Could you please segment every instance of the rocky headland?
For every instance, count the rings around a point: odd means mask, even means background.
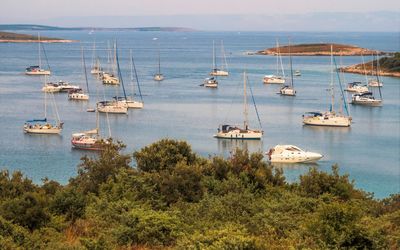
[[[289,55],[289,48],[291,56],[331,56],[331,45],[333,50],[333,55],[338,56],[340,55],[345,56],[350,56],[373,55],[387,55],[388,53],[380,51],[367,49],[352,45],[347,45],[331,43],[320,43],[316,44],[302,44],[287,46],[281,46],[267,49],[257,52],[257,54],[264,55],[277,55],[279,50],[279,53],[284,56]]]

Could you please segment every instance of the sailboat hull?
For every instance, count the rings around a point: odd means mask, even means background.
[[[161,74],[158,74],[154,75],[154,80],[156,81],[160,81],[164,80],[164,76]]]
[[[284,78],[278,77],[270,77],[266,76],[265,78],[264,76],[263,83],[266,84],[284,84],[286,82]]]
[[[340,116],[332,117],[328,117],[319,116],[315,117],[304,117],[303,120],[303,124],[306,125],[321,126],[340,127],[348,127],[351,125],[351,121],[350,117]]]
[[[214,136],[215,138],[224,139],[246,140],[259,140],[261,139],[263,134],[261,131],[245,130],[231,130],[233,131],[223,132],[219,132],[215,135]]]
[[[42,71],[37,71],[25,72],[26,75],[50,75],[51,73],[50,71],[46,70],[40,70]]]
[[[213,71],[208,75],[215,76],[229,76],[229,73],[227,71],[219,70],[215,70],[217,71]]]
[[[62,129],[58,127],[48,128],[42,128],[44,127],[38,128],[34,128],[24,127],[24,132],[30,134],[60,134],[62,130]]]

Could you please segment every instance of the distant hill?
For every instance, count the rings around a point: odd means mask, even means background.
[[[353,56],[366,55],[382,55],[387,53],[380,51],[367,49],[352,45],[337,44],[331,43],[317,43],[313,44],[305,44],[291,45],[290,48],[291,55],[298,56],[329,56],[331,53],[331,47],[332,45],[333,55]],[[277,55],[278,51],[278,46],[273,48],[269,48],[258,52],[258,54],[267,55]],[[281,55],[289,55],[289,46],[280,46],[279,49]]]
[[[387,76],[400,77],[400,52],[396,52],[393,57],[384,57],[379,59],[379,64],[380,68],[379,75],[383,76]],[[349,73],[363,74],[374,75],[376,74],[377,62],[377,60],[373,60],[364,64],[357,64],[342,68],[339,70],[341,71]]]
[[[38,37],[33,35],[21,34],[8,32],[4,32],[0,31],[0,43],[21,43],[38,42]],[[58,38],[42,37],[41,37],[40,41],[43,42],[52,43],[56,43],[75,42],[72,40],[67,40]]]
[[[113,28],[91,27],[72,27],[72,28],[53,26],[38,25],[30,24],[0,24],[0,30],[14,31],[25,30],[38,30],[36,31],[45,30],[121,30],[144,31],[154,31],[177,32],[185,32],[194,31],[193,29],[182,27],[145,27],[123,28]]]

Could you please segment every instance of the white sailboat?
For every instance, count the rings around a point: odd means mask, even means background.
[[[128,107],[126,103],[125,103],[115,99],[110,101],[104,100],[106,101],[97,102],[97,108],[98,112],[103,113],[125,114],[127,114],[128,110]],[[118,57],[117,46],[115,42],[114,46],[115,50],[115,62],[116,70],[118,73],[119,79],[120,77],[122,84],[122,88],[124,93],[125,101],[126,99],[126,93],[122,78],[122,75],[120,70]],[[116,97],[118,97],[118,89],[116,89],[117,92]]]
[[[99,115],[97,111],[96,114],[96,128],[88,131],[85,131],[72,134],[71,142],[73,149],[88,150],[99,151],[103,150],[105,145],[109,143],[110,142],[106,139],[101,137],[99,131]]]
[[[372,61],[372,70],[375,69],[375,73],[376,79],[369,79],[368,84],[368,86],[373,87],[383,87],[383,83],[380,78],[379,76],[380,68],[380,61],[378,53],[377,52],[376,59],[376,65],[374,68],[374,61]]]
[[[116,96],[113,98],[121,104],[121,105],[125,105],[129,110],[129,108],[138,109],[142,109],[144,106],[143,100],[140,88],[140,86],[137,74],[136,68],[133,57],[132,50],[130,50],[130,56],[131,58],[130,63],[131,68],[130,73],[131,77],[132,95],[133,96],[128,96],[124,95],[123,97]],[[141,101],[138,101],[134,99],[135,93],[135,85],[134,81],[133,72],[135,75],[136,81]],[[121,77],[122,86],[124,86],[123,80],[121,75],[120,79]]]
[[[247,91],[246,93],[247,85],[246,87],[247,80],[246,73],[243,74],[244,80],[244,125],[242,129],[240,126],[232,125],[225,124],[220,126],[216,135],[214,135],[215,138],[224,139],[237,139],[241,140],[246,139],[256,139],[258,140],[262,138],[263,132],[262,130],[254,130],[249,128],[248,117]],[[255,105],[256,112],[258,117],[258,115],[257,109]],[[260,122],[260,126],[261,128],[261,124]]]
[[[91,74],[98,75],[102,74],[103,70],[101,67],[100,63],[100,59],[97,57],[96,56],[96,43],[94,40],[93,48],[92,61]]]
[[[85,57],[83,47],[81,49],[82,63],[83,71],[83,75],[85,80],[87,92],[86,94],[81,88],[72,90],[69,91],[68,95],[68,99],[71,100],[81,100],[85,101],[89,100],[89,88],[87,75]]]
[[[117,72],[116,65],[116,46],[114,42],[114,51],[113,56],[111,56],[111,49],[108,50],[108,56],[109,66],[111,63],[111,67],[108,72],[104,72],[101,74],[102,78],[102,83],[106,85],[118,85],[120,84],[120,80],[119,79],[116,75],[116,70]],[[111,57],[113,58],[112,60]]]
[[[215,44],[213,40],[213,67],[211,72],[210,73],[211,76],[229,76],[228,67],[225,53],[224,48],[223,41],[221,41],[221,50],[222,58],[221,56],[222,62],[220,70],[217,66],[216,61]]]
[[[40,34],[38,34],[38,59],[39,65],[31,66],[27,67],[25,73],[27,75],[50,75],[51,73],[50,68],[49,70],[43,69],[42,70],[41,55],[41,49]]]
[[[264,76],[263,81],[266,84],[284,84],[286,80],[285,79],[285,74],[282,61],[282,56],[281,58],[279,43],[277,39],[276,42],[277,49],[276,60],[277,58],[276,65],[276,74],[266,75]],[[280,65],[281,71],[281,75],[279,72],[279,63]]]
[[[382,102],[382,98],[381,87],[378,85],[379,98],[376,98],[373,92],[373,91],[368,90],[368,92],[360,93],[353,94],[352,97],[351,104],[355,105],[372,106],[376,107],[377,106],[382,106],[383,100]],[[362,60],[363,62],[366,80],[366,82],[369,82],[367,72],[365,66],[364,58],[362,55]],[[379,75],[377,73],[376,76],[376,82],[380,83]]]
[[[158,71],[154,76],[154,80],[156,81],[160,81],[164,80],[164,76],[161,72],[161,63],[160,48],[160,44],[158,44]]]
[[[60,121],[60,119],[55,101],[53,94],[51,92],[50,94],[52,98],[51,98],[53,105],[53,110],[55,114],[56,118],[56,122],[54,123],[50,123],[47,118],[47,92],[45,92],[44,95],[44,118],[42,119],[34,119],[26,121],[24,125],[23,130],[25,133],[34,134],[60,134],[62,130],[63,126],[63,122]],[[45,83],[47,78],[45,75],[44,79]]]
[[[348,127],[351,125],[352,119],[349,115],[347,105],[343,97],[343,91],[341,91],[342,100],[345,106],[346,111],[347,115],[343,114],[342,109],[342,105],[340,105],[339,113],[334,110],[335,102],[334,76],[333,59],[333,49],[331,45],[331,82],[330,81],[331,100],[330,109],[325,112],[308,112],[303,115],[303,124],[306,125],[324,126],[341,127]],[[341,87],[340,81],[339,84]]]
[[[285,96],[294,96],[296,95],[296,91],[294,88],[294,81],[292,65],[292,60],[290,48],[290,42],[289,44],[289,58],[290,68],[291,78],[290,85],[285,85],[280,89],[279,94]]]
[[[317,161],[323,157],[321,154],[313,152],[305,151],[296,146],[292,145],[276,145],[276,146],[270,149],[266,154],[268,155],[270,162],[275,163],[313,163]]]

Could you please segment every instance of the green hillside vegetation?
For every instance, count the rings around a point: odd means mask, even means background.
[[[350,45],[325,43],[317,43],[315,44],[300,44],[288,46],[280,46],[279,49],[281,53],[289,53],[289,48],[291,53],[295,54],[296,53],[317,52],[329,52],[329,54],[331,50],[331,46],[332,44],[333,52],[340,52],[353,49],[358,47]],[[277,52],[277,48],[271,48],[270,50]]]
[[[376,200],[370,194],[356,188],[346,175],[340,175],[335,165],[329,174],[312,167],[296,184],[286,182],[281,169],[273,167],[264,161],[261,153],[250,154],[246,151],[238,150],[227,159],[218,156],[203,158],[194,153],[186,142],[164,139],[131,154],[123,153],[124,146],[119,142],[113,142],[96,158],[83,157],[78,167],[77,174],[65,186],[45,178],[42,185],[36,185],[20,172],[9,173],[5,170],[0,173],[0,249],[242,249],[400,249],[400,195],[396,194],[382,200]]]
[[[396,52],[393,57],[384,57],[379,59],[379,63],[381,70],[388,72],[400,72],[400,52]],[[368,67],[372,68],[371,67],[373,63],[373,67],[376,69],[377,62],[375,59],[374,61],[369,63]]]

